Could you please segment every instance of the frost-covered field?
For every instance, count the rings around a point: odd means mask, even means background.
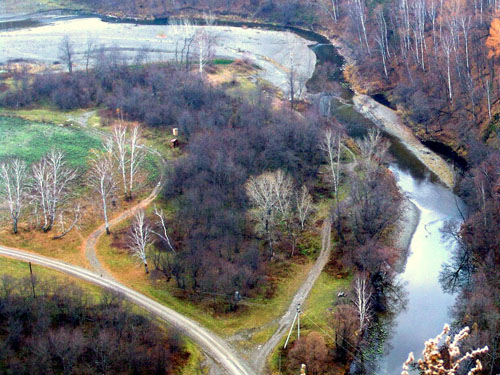
[[[4,31],[0,32],[0,64],[15,59],[31,60],[50,65],[59,60],[59,46],[63,37],[68,36],[75,46],[75,69],[83,69],[87,42],[90,38],[107,49],[116,48],[132,63],[139,53],[142,58],[150,61],[171,60],[175,59],[176,41],[181,49],[184,41],[171,26],[155,25],[140,25],[104,22],[97,18],[57,19],[42,26],[30,28]],[[287,77],[291,64],[294,63],[296,80],[305,82],[313,73],[316,61],[315,55],[307,46],[312,43],[291,33],[223,26],[206,26],[205,28],[215,41],[215,56],[234,59],[247,57],[263,69],[258,73],[260,77],[287,92],[289,86]],[[192,50],[193,55],[197,52]]]

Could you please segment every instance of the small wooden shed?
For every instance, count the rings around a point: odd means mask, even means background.
[[[170,143],[170,147],[173,148],[177,148],[179,146],[179,142],[178,139],[175,138],[171,140]]]

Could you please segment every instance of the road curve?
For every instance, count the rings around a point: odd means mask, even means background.
[[[120,294],[135,304],[145,309],[157,317],[173,325],[183,333],[191,338],[223,368],[231,375],[256,375],[244,362],[237,357],[221,338],[204,328],[198,323],[155,301],[115,281],[103,277],[88,270],[46,257],[16,249],[0,246],[0,256],[12,258],[27,262],[30,262],[62,272],[85,281],[89,282]]]

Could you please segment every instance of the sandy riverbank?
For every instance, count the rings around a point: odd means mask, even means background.
[[[423,145],[408,127],[403,122],[398,113],[390,108],[379,103],[367,95],[362,94],[354,90],[353,102],[356,111],[373,122],[377,126],[389,134],[399,139],[403,145],[431,171],[438,177],[443,184],[449,188],[453,188],[454,184],[454,175],[452,167],[440,156]],[[332,44],[336,47],[340,54],[345,60],[347,64],[353,65],[357,64],[350,48],[337,38],[330,38]]]
[[[405,197],[402,204],[401,215],[398,221],[393,235],[394,239],[393,245],[400,250],[400,257],[395,266],[396,271],[399,273],[403,272],[406,264],[406,261],[409,255],[411,242],[420,221],[421,213],[419,209],[409,198]]]

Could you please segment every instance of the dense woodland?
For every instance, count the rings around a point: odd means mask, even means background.
[[[0,343],[0,371],[4,374],[101,374],[105,373],[122,374],[177,374],[180,367],[185,364],[189,356],[184,348],[184,344],[177,333],[160,329],[144,316],[131,311],[131,307],[116,295],[104,293],[98,300],[88,292],[71,285],[58,286],[51,282],[30,279],[16,280],[6,276],[0,282],[0,335],[2,339]]]

